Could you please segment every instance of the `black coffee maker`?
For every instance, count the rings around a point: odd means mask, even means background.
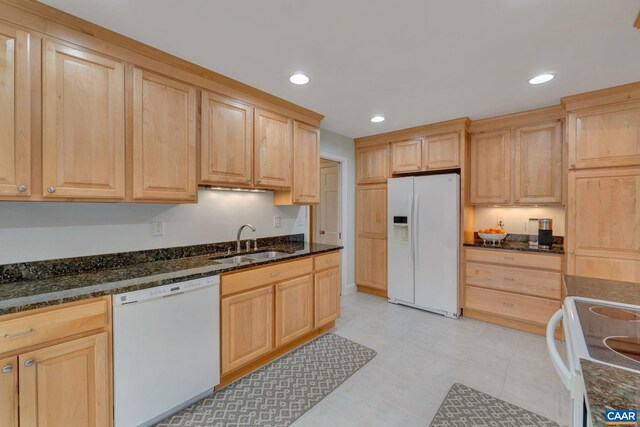
[[[538,247],[544,249],[548,249],[552,246],[553,242],[552,219],[546,218],[540,218],[538,221]]]

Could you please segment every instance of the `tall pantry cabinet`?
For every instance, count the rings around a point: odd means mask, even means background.
[[[567,113],[567,131],[569,155],[567,222],[567,274],[635,282],[640,280],[640,84],[636,83],[614,88],[563,98]]]

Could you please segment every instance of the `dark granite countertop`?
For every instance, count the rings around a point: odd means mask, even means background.
[[[26,271],[28,276],[34,276],[32,280],[20,280],[15,277],[0,283],[0,315],[101,296],[154,287],[172,283],[204,277],[266,264],[289,260],[342,249],[338,246],[304,242],[284,241],[262,247],[257,252],[275,250],[288,253],[288,255],[273,259],[246,262],[236,265],[217,264],[214,259],[229,256],[224,247],[211,245],[218,252],[202,253],[205,245],[198,246],[200,253],[196,256],[189,256],[145,262],[129,263],[122,261],[120,266],[100,267],[100,262],[94,262],[92,271],[79,271],[72,274],[46,274],[41,271],[47,268],[51,270],[62,269],[60,260],[38,262],[30,264],[46,264],[38,267],[40,271],[33,273],[29,268],[29,263],[12,265],[0,266],[0,273]],[[135,257],[137,253],[113,254],[104,256],[114,258],[121,255]],[[78,258],[77,265],[89,270],[82,258]],[[153,251],[172,251],[171,248]],[[183,248],[175,248],[184,251]]]
[[[626,282],[611,280],[569,275],[564,275],[563,279],[566,296],[571,296],[595,299],[634,305],[640,306],[640,283]]]
[[[591,414],[593,426],[605,426],[605,409],[614,409],[619,410],[628,409],[637,410],[640,406],[640,374],[628,370],[617,368],[601,363],[580,359],[581,368],[586,390],[588,408]]]
[[[475,247],[491,249],[509,250],[540,253],[549,254],[564,254],[564,246],[560,244],[555,244],[548,249],[545,249],[534,246],[530,246],[528,242],[518,241],[513,241],[505,240],[497,244],[484,243],[482,240],[475,240],[472,242],[464,242],[464,246],[471,247]]]

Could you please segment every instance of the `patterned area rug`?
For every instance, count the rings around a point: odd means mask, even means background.
[[[259,369],[158,424],[163,427],[246,426],[262,426],[267,427],[288,426],[321,400],[363,366],[376,355],[375,351],[334,334],[328,333],[314,340]]]
[[[452,386],[431,423],[430,427],[504,427],[557,427],[558,424],[544,417],[461,384],[456,383]]]

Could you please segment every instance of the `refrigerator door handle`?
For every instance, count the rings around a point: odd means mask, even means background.
[[[413,219],[414,225],[412,233],[413,244],[414,250],[414,266],[417,266],[419,262],[419,244],[418,240],[419,224],[418,214],[419,210],[419,194],[414,194],[413,213]]]
[[[408,193],[408,201],[410,210],[409,211],[409,217],[408,226],[409,228],[408,233],[408,237],[410,240],[411,252],[412,262],[416,261],[415,260],[415,240],[413,236],[413,193]]]

